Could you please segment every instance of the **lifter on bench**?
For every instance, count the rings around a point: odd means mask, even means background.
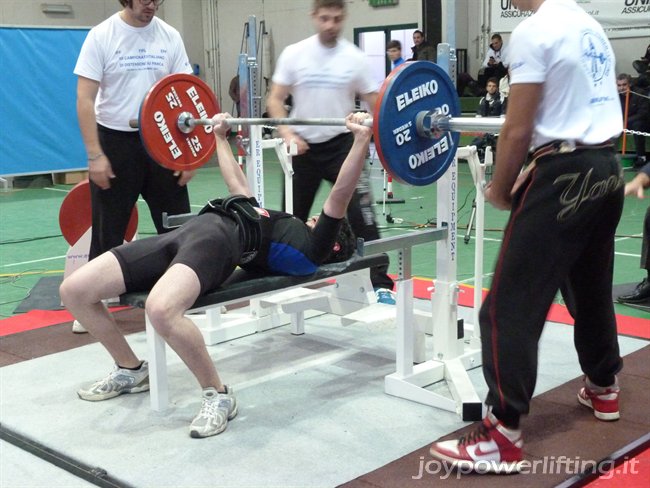
[[[365,161],[372,130],[360,124],[370,116],[365,113],[353,113],[346,118],[346,126],[354,135],[354,143],[324,204],[321,214],[305,224],[290,214],[259,208],[225,138],[229,125],[223,122],[228,115],[219,115],[214,118],[218,163],[231,197],[224,200],[213,200],[194,218],[172,232],[124,244],[94,259],[65,279],[60,288],[62,301],[73,315],[108,351],[115,362],[114,370],[104,378],[77,392],[81,399],[98,402],[125,393],[143,392],[149,389],[148,365],[135,354],[101,300],[127,293],[150,290],[145,307],[152,325],[189,368],[202,388],[202,407],[190,425],[190,436],[199,438],[220,434],[237,414],[237,403],[232,390],[222,383],[198,327],[184,314],[200,297],[223,283],[238,266],[271,274],[312,275],[321,263],[343,261],[353,254],[356,243],[344,218]]]

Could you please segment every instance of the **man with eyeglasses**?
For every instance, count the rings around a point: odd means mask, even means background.
[[[82,47],[74,72],[78,76],[77,97],[77,113],[81,132],[87,153],[91,193],[92,221],[92,235],[89,260],[122,243],[133,206],[141,194],[148,205],[158,234],[165,232],[162,222],[162,213],[175,214],[190,212],[187,183],[193,175],[192,171],[175,172],[162,167],[149,157],[140,139],[138,131],[129,126],[129,120],[138,118],[139,108],[144,96],[154,83],[168,75],[176,73],[193,73],[181,36],[178,31],[157,17],[156,13],[163,0],[119,0],[123,9],[91,29]],[[73,326],[73,332],[87,332],[76,322]]]

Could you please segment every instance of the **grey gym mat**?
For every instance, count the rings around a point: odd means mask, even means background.
[[[383,391],[383,376],[394,372],[395,330],[361,325],[342,327],[334,317],[325,315],[307,320],[305,336],[292,336],[285,326],[208,348],[225,382],[233,385],[241,410],[222,435],[206,439],[190,439],[187,427],[200,406],[199,386],[177,356],[168,348],[171,409],[161,414],[150,410],[148,394],[127,395],[103,402],[83,402],[75,395],[78,388],[102,377],[111,369],[111,359],[99,344],[92,344],[3,367],[0,391],[3,401],[0,417],[2,425],[83,463],[100,467],[112,476],[138,487],[194,488],[207,486],[330,487],[355,479],[466,425],[456,414],[387,395]],[[540,345],[540,372],[535,393],[542,393],[581,374],[572,345],[573,328],[567,325],[547,324]],[[138,354],[146,358],[146,334],[140,332],[126,336]],[[647,345],[647,341],[621,336],[621,350],[624,355]],[[468,372],[480,398],[486,393],[480,368]]]
[[[62,276],[46,276],[41,278],[31,290],[29,294],[18,306],[14,311],[15,314],[28,312],[32,310],[63,310],[59,294],[59,287],[63,278]]]

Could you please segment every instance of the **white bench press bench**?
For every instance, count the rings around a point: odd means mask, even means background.
[[[368,256],[356,256],[345,262],[323,265],[313,274],[305,276],[255,275],[239,269],[220,287],[200,297],[187,313],[194,320],[193,314],[205,312],[204,316],[199,316],[199,329],[201,319],[208,322],[208,330],[202,330],[207,344],[212,344],[244,335],[240,328],[236,335],[228,335],[228,327],[224,327],[220,319],[222,306],[272,295],[266,306],[280,305],[285,313],[290,314],[292,334],[304,334],[304,311],[308,309],[344,315],[367,306],[375,302],[375,297],[369,274],[370,268],[388,264],[388,256],[384,254],[376,254]],[[166,343],[153,327],[145,313],[146,333],[150,374],[150,398],[152,410],[161,411],[168,407],[168,391],[166,349]],[[121,295],[119,304],[143,308],[149,292],[138,292]],[[303,289],[307,286],[326,283],[336,277],[336,285],[325,290]],[[273,300],[279,294],[298,289],[302,289],[299,295],[294,294],[286,298]],[[259,331],[253,326],[247,333],[253,333]],[[211,332],[220,334],[218,341]]]

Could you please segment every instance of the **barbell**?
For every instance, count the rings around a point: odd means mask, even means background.
[[[503,124],[503,118],[459,118],[460,106],[455,87],[446,72],[434,63],[426,61],[406,62],[391,72],[380,88],[374,110],[374,117],[363,123],[372,127],[378,156],[384,169],[396,180],[413,185],[428,185],[442,176],[453,161],[461,132],[472,131],[497,133]],[[208,161],[216,149],[216,140],[212,133],[213,129],[212,115],[220,112],[218,100],[210,88],[199,77],[183,74],[174,74],[160,79],[147,93],[142,103],[137,121],[131,121],[132,127],[138,127],[144,146],[153,159],[163,166],[176,171],[196,169]],[[232,127],[239,125],[345,125],[345,118],[232,118],[225,121]]]

